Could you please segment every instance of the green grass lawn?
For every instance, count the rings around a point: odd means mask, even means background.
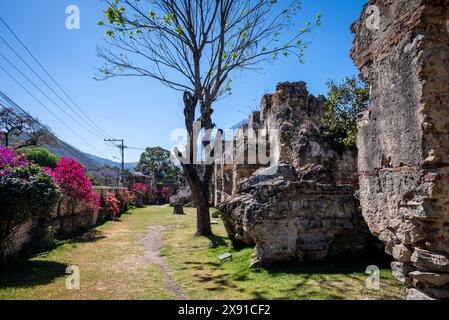
[[[228,248],[228,240],[222,224],[213,225],[214,236],[209,238],[195,237],[195,220],[194,210],[188,208],[186,216],[174,216],[170,207],[149,207],[142,209],[136,209],[130,214],[123,216],[122,221],[116,222],[109,222],[97,228],[104,237],[90,241],[74,241],[63,244],[44,257],[29,259],[0,272],[0,299],[173,299],[174,295],[167,287],[167,278],[163,270],[143,258],[145,249],[138,242],[150,228],[163,226],[172,227],[162,233],[164,242],[161,252],[175,282],[189,299],[400,299],[404,298],[402,285],[393,278],[384,257],[353,257],[305,265],[287,265],[255,270],[249,269],[250,257],[254,249],[249,248],[234,252]],[[71,264],[79,266],[81,274],[81,290],[66,290],[65,285],[65,267]],[[364,284],[368,276],[364,273],[367,265],[377,265],[381,267],[381,290],[368,290]],[[232,252],[234,260],[222,263],[218,261],[217,256],[226,252]]]

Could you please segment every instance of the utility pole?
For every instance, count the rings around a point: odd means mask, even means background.
[[[105,142],[109,142],[112,143],[121,150],[121,177],[120,182],[122,187],[124,184],[124,150],[126,147],[124,144],[124,139],[104,139]],[[119,142],[120,144],[118,145],[115,143]]]

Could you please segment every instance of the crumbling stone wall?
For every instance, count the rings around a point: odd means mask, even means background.
[[[217,206],[224,201],[228,199],[232,196],[233,192],[234,167],[232,164],[232,155],[227,153],[223,153],[219,163],[216,164],[214,168],[214,175],[213,177],[215,188],[213,191],[214,194],[215,204]]]
[[[232,195],[235,196],[239,191],[239,186],[242,181],[250,176],[263,166],[258,162],[257,155],[257,140],[262,123],[261,122],[261,113],[258,111],[250,114],[248,121],[248,124],[241,126],[233,139],[234,159],[232,185]],[[251,143],[250,139],[255,143]]]
[[[259,121],[255,122],[250,119],[249,123],[263,129],[260,134],[268,140],[272,163],[268,166],[260,164],[246,178],[235,181],[233,197],[223,202],[219,207],[228,235],[235,247],[245,244],[256,244],[253,265],[265,265],[282,261],[313,261],[323,259],[329,255],[345,252],[360,252],[376,244],[369,232],[359,210],[359,203],[355,196],[357,171],[356,154],[354,150],[338,150],[330,145],[323,137],[318,122],[322,112],[323,97],[315,97],[309,94],[304,82],[278,84],[275,94],[263,96]]]
[[[308,180],[312,179],[316,182],[334,184],[350,184],[356,187],[358,183],[357,169],[357,151],[352,149],[338,149],[330,144],[323,136],[320,128],[318,119],[323,115],[322,107],[325,101],[324,96],[314,97],[308,93],[305,82],[297,82],[295,83],[283,83],[278,85],[275,94],[265,96],[262,101],[262,109],[265,129],[270,133],[270,145],[274,163],[283,161],[291,164],[298,174],[300,179]]]
[[[25,222],[18,228],[13,237],[13,243],[6,251],[6,256],[14,255],[20,251],[29,244],[37,240],[42,236],[42,232],[46,232],[49,227],[56,238],[66,238],[75,233],[86,228],[92,227],[104,221],[104,217],[102,217],[98,209],[92,209],[82,203],[70,203],[66,197],[62,197],[58,204],[50,215],[46,221],[37,220],[31,219]],[[93,190],[99,197],[104,196],[108,191],[118,196],[124,197],[126,188],[94,187]]]
[[[356,35],[351,55],[361,72],[361,76],[371,85],[371,108],[360,116],[358,138],[360,181],[360,198],[364,216],[372,233],[380,238],[386,245],[386,251],[394,257],[393,270],[398,279],[408,285],[407,295],[411,299],[449,298],[449,165],[449,35],[448,30],[449,0],[371,0],[364,8],[362,15],[352,28]]]

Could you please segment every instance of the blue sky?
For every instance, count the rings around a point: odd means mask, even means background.
[[[179,93],[166,88],[155,80],[139,78],[116,78],[105,81],[95,81],[93,77],[102,62],[96,55],[96,45],[102,42],[104,30],[96,25],[106,4],[100,0],[16,0],[0,2],[0,15],[10,26],[59,83],[96,123],[113,137],[126,139],[126,145],[135,147],[162,146],[171,149],[170,133],[177,128],[183,128],[182,98]],[[301,65],[294,58],[281,58],[273,65],[266,65],[263,73],[247,72],[234,79],[233,94],[215,105],[214,122],[221,128],[229,128],[244,119],[251,110],[258,106],[263,93],[274,91],[277,82],[306,80],[310,92],[314,94],[326,94],[326,80],[341,81],[344,77],[359,73],[348,55],[354,38],[349,29],[360,13],[365,0],[302,0],[301,20],[313,20],[319,11],[322,15],[322,26],[315,30],[308,38],[310,45],[305,54],[305,64]],[[25,109],[51,127],[58,136],[83,151],[109,158],[119,155],[98,137],[91,134],[68,118],[44,97],[40,98],[79,135],[89,142],[89,146],[57,120],[0,70],[0,89]],[[65,23],[67,17],[65,10],[68,5],[78,5],[81,13],[81,30],[66,30]],[[0,34],[28,59],[28,58],[1,23]],[[24,71],[26,67],[1,43],[0,51]],[[138,161],[140,151],[127,150],[126,161]],[[34,93],[40,94],[23,79],[24,84]],[[13,71],[1,57],[0,65]],[[33,74],[27,72],[31,79]]]

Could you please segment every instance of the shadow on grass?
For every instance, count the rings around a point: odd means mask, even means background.
[[[95,229],[92,229],[82,234],[81,235],[69,240],[68,242],[71,243],[84,243],[95,242],[102,239],[105,239],[106,237],[103,232],[100,231]]]
[[[303,300],[316,299],[323,299],[338,300],[369,297],[367,298],[402,299],[397,293],[385,291],[377,295],[366,290],[366,280],[365,271],[368,266],[375,265],[382,269],[389,269],[391,258],[381,253],[372,253],[364,255],[348,255],[313,263],[293,263],[279,264],[268,267],[256,269],[245,269],[232,273],[226,272],[222,274],[201,273],[193,275],[198,282],[208,284],[206,290],[216,292],[230,290],[249,294],[250,299],[263,300],[268,298],[275,293],[276,299],[299,299]],[[276,281],[268,280],[281,276],[282,281],[286,281],[284,276],[292,276],[298,276],[286,288],[274,288]],[[244,284],[255,279],[259,281],[266,281],[270,288],[269,293],[263,290],[254,290],[253,286],[248,287]],[[224,266],[223,264],[213,264],[212,271]],[[384,284],[387,289],[392,280],[387,280]],[[188,268],[198,264],[190,262]],[[250,275],[260,273],[256,278]],[[234,263],[242,263],[241,258]]]
[[[0,271],[0,288],[27,288],[50,283],[55,279],[59,277],[65,276],[66,264],[52,261],[38,260],[27,260],[23,261],[20,261]]]
[[[272,275],[281,274],[299,274],[303,275],[312,274],[342,274],[365,273],[367,267],[371,265],[377,266],[381,269],[385,268],[390,269],[390,264],[393,260],[392,258],[385,254],[377,252],[360,255],[345,255],[316,262],[310,263],[305,263],[291,264],[293,263],[278,264],[263,268],[265,270]]]
[[[228,246],[227,239],[229,238],[225,237],[216,235],[215,235],[206,236],[206,238],[210,240],[211,244],[209,245],[213,248],[216,248],[222,246]]]

